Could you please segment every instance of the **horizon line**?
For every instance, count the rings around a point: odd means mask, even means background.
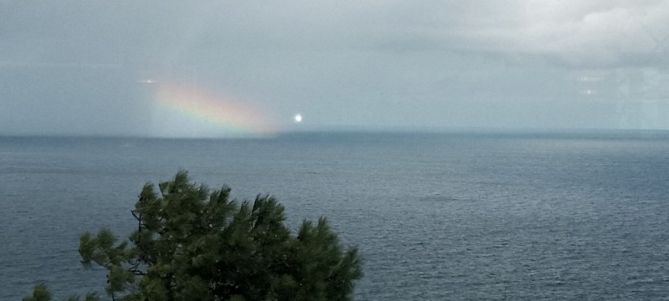
[[[344,127],[330,128],[325,127],[307,129],[278,131],[272,134],[266,134],[206,136],[169,136],[153,135],[106,133],[95,134],[79,133],[55,133],[51,134],[33,133],[0,133],[0,138],[87,138],[110,139],[149,139],[168,140],[172,139],[197,140],[260,140],[276,138],[285,136],[324,134],[446,134],[496,134],[500,135],[519,134],[602,134],[625,133],[664,133],[669,134],[669,129],[653,129],[631,128],[622,129],[606,128],[538,128],[464,127],[424,128],[412,128],[400,127],[394,128]]]

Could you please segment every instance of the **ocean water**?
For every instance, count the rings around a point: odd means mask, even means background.
[[[101,269],[87,270],[80,266],[77,250],[79,233],[108,226],[123,237],[134,228],[130,211],[144,182],[166,180],[182,168],[189,170],[193,180],[215,187],[226,184],[232,187],[235,198],[248,199],[259,193],[272,193],[286,206],[289,222],[294,228],[301,220],[327,216],[345,244],[358,245],[364,260],[364,277],[356,286],[356,300],[540,300],[547,299],[654,300],[669,299],[669,134],[662,132],[601,132],[593,133],[400,134],[320,133],[286,135],[271,139],[249,140],[0,137],[0,300],[20,300],[38,280],[46,282],[57,296],[103,289],[105,278]]]

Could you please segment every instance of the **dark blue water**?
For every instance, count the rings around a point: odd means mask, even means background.
[[[365,260],[365,276],[356,287],[357,300],[523,299],[528,300],[555,299],[645,300],[669,298],[669,135],[661,132],[611,132],[570,134],[299,134],[264,140],[181,140],[69,138],[0,138],[0,300],[19,300],[38,281],[46,281],[58,296],[102,288],[106,279],[100,270],[85,270],[80,266],[77,250],[79,233],[108,226],[124,236],[134,227],[130,211],[144,182],[166,180],[181,168],[188,169],[195,180],[214,186],[229,184],[237,198],[250,198],[259,193],[272,193],[286,205],[290,224],[295,226],[304,218],[328,217],[345,243],[358,245]]]

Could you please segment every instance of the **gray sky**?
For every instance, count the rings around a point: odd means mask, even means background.
[[[446,129],[454,127],[544,129],[585,128],[669,129],[669,1],[564,0],[456,1],[21,1],[0,0],[0,134],[53,134],[181,136],[226,136],[271,131],[334,129]],[[303,123],[293,123],[293,116],[302,113]]]

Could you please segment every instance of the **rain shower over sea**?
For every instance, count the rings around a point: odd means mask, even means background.
[[[263,139],[166,139],[43,137],[0,137],[0,300],[20,300],[39,280],[47,283],[57,297],[103,289],[106,280],[103,271],[82,269],[77,253],[79,233],[107,227],[122,235],[134,229],[130,211],[144,182],[164,181],[181,169],[187,169],[193,179],[214,188],[226,183],[237,199],[249,199],[260,193],[271,193],[285,205],[289,224],[294,227],[303,220],[327,216],[345,244],[358,246],[364,261],[364,277],[356,285],[356,300],[452,300],[487,299],[534,300],[562,299],[661,300],[669,295],[669,133],[645,131],[608,131],[604,132],[496,133],[316,133],[285,134]]]

